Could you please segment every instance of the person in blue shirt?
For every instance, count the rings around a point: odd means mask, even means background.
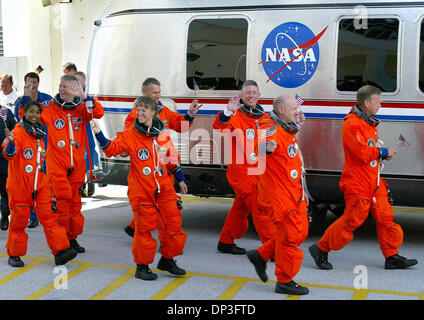
[[[87,196],[90,197],[94,194],[95,190],[94,184],[91,180],[89,174],[90,176],[90,171],[95,167],[93,166],[98,166],[98,155],[95,148],[95,143],[90,123],[88,123],[86,128],[87,136],[87,142],[88,148],[85,153],[86,166],[86,170],[88,179],[87,186]],[[85,73],[81,71],[78,71],[73,75],[78,79],[85,93],[86,90],[86,77]],[[88,150],[91,157],[91,165],[90,162],[90,158],[88,154]]]
[[[38,89],[40,81],[39,75],[34,72],[30,72],[25,75],[24,80],[25,84],[24,89],[24,95],[17,100],[15,104],[15,117],[18,121],[22,118],[23,114],[23,110],[22,106],[31,101],[36,101],[40,103],[40,104],[45,101],[49,101],[54,98],[48,94],[39,91]],[[38,219],[34,211],[31,209],[30,220],[27,228],[36,228],[39,224]],[[43,139],[47,149],[47,134]],[[47,127],[43,126],[46,131],[47,133]]]
[[[17,100],[15,104],[15,117],[18,121],[22,117],[23,109],[18,107],[24,105],[28,102],[32,101],[36,101],[40,103],[54,99],[53,97],[46,93],[40,92],[38,89],[40,81],[39,75],[34,72],[30,72],[25,75],[24,80],[25,84],[24,89],[24,95]]]
[[[6,188],[6,183],[8,176],[8,160],[5,159],[2,152],[0,152],[0,194],[1,198],[0,207],[1,213],[0,226],[1,230],[5,231],[8,230],[9,224],[9,220],[10,210],[9,205],[8,194]],[[5,129],[7,128],[10,132],[15,127],[16,121],[12,112],[12,111],[5,106],[2,106],[1,110],[2,116],[4,112],[4,116],[5,120],[0,119],[0,141],[4,141],[6,137]]]

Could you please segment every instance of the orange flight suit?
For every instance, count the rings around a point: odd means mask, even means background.
[[[193,122],[187,121],[186,117],[180,114],[169,109],[168,107],[161,105],[161,109],[159,110],[157,116],[164,124],[168,128],[177,132],[181,133],[186,131],[192,126]],[[137,110],[134,106],[130,113],[127,117],[125,121],[125,129],[133,127],[135,119],[137,118]],[[128,225],[133,229],[135,229],[134,219]],[[173,186],[174,184],[174,176],[171,174],[168,174],[171,180]]]
[[[45,151],[43,139],[33,137],[18,123],[12,132],[14,133],[14,143],[16,152],[10,155],[5,152],[8,142],[7,138],[2,144],[4,157],[9,161],[7,185],[6,186],[9,197],[9,202],[11,213],[11,218],[6,245],[7,252],[9,256],[24,256],[27,251],[27,246],[28,236],[24,230],[27,226],[31,208],[35,211],[39,220],[42,225],[48,245],[53,255],[70,247],[69,241],[66,234],[66,230],[60,226],[56,216],[52,211],[52,194],[48,178],[45,173],[39,169],[36,189],[37,193],[33,199],[34,183],[36,176],[38,142],[41,150]],[[40,156],[41,165],[44,155]]]
[[[270,118],[260,121],[259,149],[265,146],[265,142],[273,140],[277,143],[277,148],[260,163],[266,166],[264,174],[260,175],[257,187],[258,191],[258,205],[264,208],[271,217],[275,225],[276,231],[274,237],[257,249],[263,260],[268,261],[271,257],[275,257],[275,272],[278,282],[283,283],[290,282],[300,269],[303,258],[303,252],[299,247],[304,241],[308,234],[308,225],[306,194],[304,194],[301,182],[302,166],[295,134],[288,132]],[[259,151],[259,157],[265,157],[265,151]]]
[[[85,158],[85,152],[87,140],[86,127],[87,123],[94,118],[99,119],[104,115],[104,110],[101,104],[96,100],[94,100],[92,113],[88,112],[86,105],[83,101],[72,109],[68,110],[59,105],[56,101],[57,97],[53,100],[43,103],[44,107],[40,120],[48,129],[48,144],[47,173],[56,199],[57,213],[61,225],[65,227],[70,240],[75,239],[83,232],[84,218],[81,212],[82,206],[80,188],[84,184],[86,171]],[[71,123],[71,128],[73,135],[73,139],[75,143],[72,148],[73,152],[73,168],[72,172],[69,171],[71,166],[70,136],[69,123]]]
[[[158,228],[161,246],[160,252],[164,258],[171,259],[176,256],[182,254],[187,236],[182,228],[181,213],[177,206],[177,195],[167,172],[176,166],[178,162],[178,153],[171,141],[168,129],[164,128],[157,137],[150,137],[138,131],[134,125],[122,133],[108,145],[102,149],[108,157],[115,156],[125,151],[130,155],[130,170],[128,176],[128,196],[134,216],[135,230],[132,251],[136,264],[149,264],[153,262],[157,245],[157,241],[152,237],[151,232]],[[159,191],[156,198],[155,191]]]
[[[223,228],[221,232],[219,241],[225,244],[233,244],[235,239],[241,238],[248,229],[248,223],[247,216],[251,213],[255,227],[261,241],[264,242],[272,238],[275,229],[270,218],[263,209],[257,205],[257,189],[258,175],[253,173],[248,169],[253,169],[257,168],[255,145],[257,142],[258,126],[259,121],[269,117],[266,113],[259,114],[255,118],[252,113],[247,113],[239,109],[230,118],[228,122],[222,122],[222,111],[218,113],[213,123],[213,129],[220,130],[226,134],[226,144],[230,146],[231,150],[231,158],[227,168],[227,179],[235,193],[235,197],[233,205],[226,218]],[[259,111],[263,109],[259,106]]]
[[[368,216],[370,211],[376,222],[379,245],[385,258],[397,254],[397,248],[403,244],[403,232],[400,226],[393,222],[394,214],[388,199],[387,184],[379,175],[380,159],[380,152],[378,146],[378,132],[376,126],[369,124],[352,112],[346,116],[342,131],[343,143],[345,158],[345,163],[340,182],[340,187],[345,197],[346,207],[343,215],[328,228],[319,242],[318,247],[323,251],[340,250],[353,239],[353,232],[364,223]]]

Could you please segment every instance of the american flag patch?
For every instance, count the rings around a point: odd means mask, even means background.
[[[264,130],[262,130],[261,138],[264,139],[272,136],[276,133],[277,129],[277,126],[275,125],[270,127],[269,127]]]
[[[361,143],[361,137],[357,132],[355,136],[358,142]]]

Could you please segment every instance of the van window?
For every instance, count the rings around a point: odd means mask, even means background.
[[[421,29],[419,47],[419,87],[422,92],[424,92],[424,19],[421,24]]]
[[[187,84],[190,89],[194,89],[194,82],[198,85],[200,90],[239,90],[246,79],[246,51],[248,22],[244,19],[198,19],[191,22],[189,26],[187,48]]]
[[[339,26],[337,62],[337,89],[340,91],[357,91],[362,85],[369,84],[378,87],[383,92],[392,92],[396,91],[397,85],[397,75],[398,65],[397,61],[398,45],[399,21],[394,18],[369,18],[365,20],[349,19],[341,19]]]

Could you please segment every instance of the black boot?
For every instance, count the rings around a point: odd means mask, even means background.
[[[385,263],[385,269],[401,269],[409,267],[417,264],[419,262],[415,259],[408,259],[397,254],[396,254],[386,258]]]
[[[134,236],[134,234],[135,230],[128,225],[128,226],[124,228],[124,230],[129,236],[133,238]]]
[[[247,256],[250,262],[254,265],[256,272],[261,280],[266,283],[268,279],[268,277],[266,273],[266,264],[267,262],[262,258],[257,250],[251,250],[247,251]]]
[[[79,245],[79,244],[76,239],[73,239],[69,241],[72,248],[73,247],[77,252],[78,253],[83,253],[85,252],[85,248]]]
[[[137,267],[135,275],[136,278],[148,281],[152,280],[156,280],[158,278],[157,274],[152,272],[148,265],[137,265]]]
[[[9,216],[5,214],[1,214],[1,218],[0,225],[1,230],[5,231],[8,230],[9,222]]]
[[[308,288],[300,286],[296,282],[292,281],[285,283],[283,283],[277,282],[275,289],[275,293],[279,293],[291,295],[304,295],[309,293],[309,292]]]
[[[77,251],[72,247],[70,247],[68,248],[58,252],[55,256],[55,264],[58,265],[63,265],[77,256]]]
[[[323,270],[330,270],[333,268],[332,264],[328,262],[328,253],[321,250],[317,245],[318,244],[315,244],[309,247],[309,251],[315,262],[318,267]]]
[[[185,270],[182,269],[177,266],[175,260],[171,259],[167,259],[162,256],[158,264],[157,268],[163,271],[167,271],[175,275],[184,275],[186,274]]]
[[[24,266],[24,262],[21,260],[19,256],[9,256],[8,262],[10,266],[15,267],[22,267]]]
[[[36,228],[39,224],[38,220],[36,220],[30,219],[28,226],[28,228]]]
[[[236,244],[226,244],[222,242],[219,241],[218,243],[217,250],[223,253],[228,253],[232,254],[241,255],[246,254],[246,250],[243,248],[238,247]]]

